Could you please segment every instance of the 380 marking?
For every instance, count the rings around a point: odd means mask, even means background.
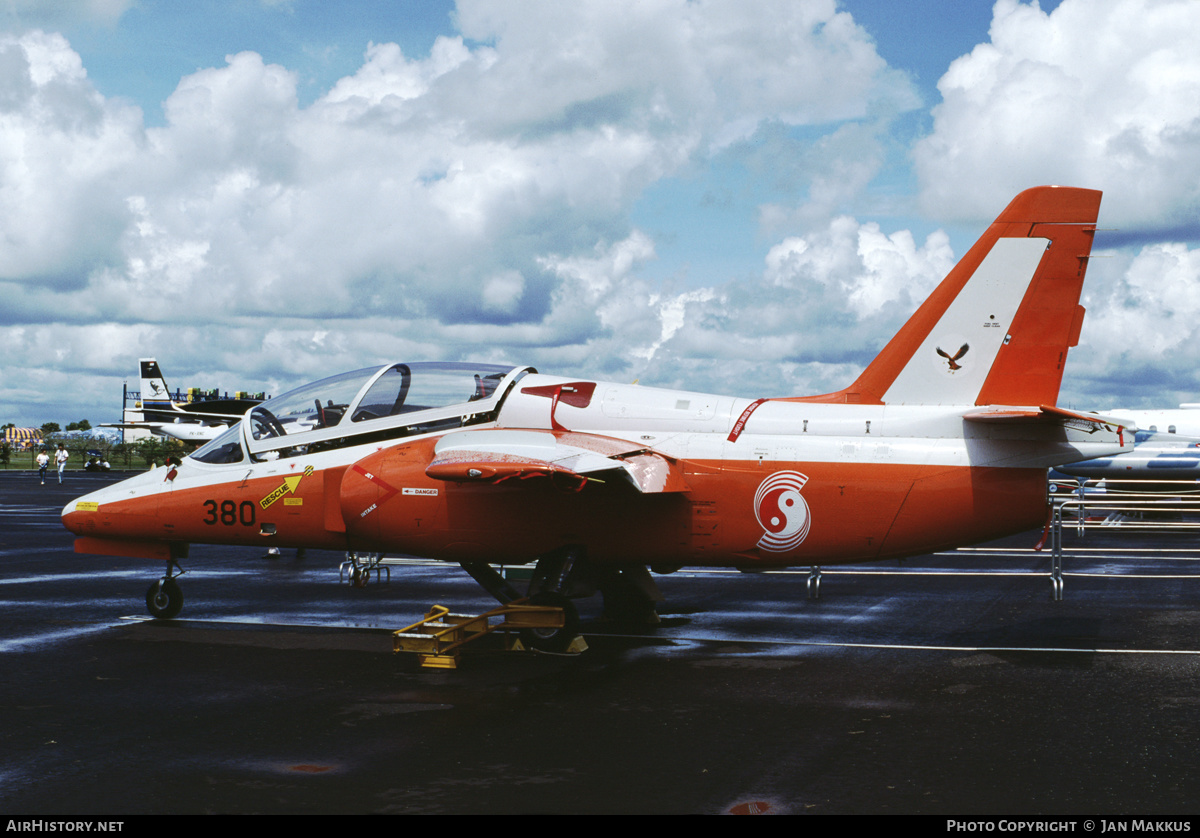
[[[244,526],[253,526],[255,522],[255,504],[250,501],[244,501],[239,504],[231,499],[219,502],[211,499],[204,501],[203,506],[208,510],[203,522],[208,525],[220,524],[230,526],[240,524]]]

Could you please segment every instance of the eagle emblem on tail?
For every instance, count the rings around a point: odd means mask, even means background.
[[[964,343],[956,353],[952,356],[939,347],[936,347],[936,353],[947,360],[949,366],[949,370],[953,372],[961,368],[961,365],[956,362],[969,351],[969,344]]]

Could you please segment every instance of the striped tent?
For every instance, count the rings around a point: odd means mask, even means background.
[[[22,450],[34,445],[41,443],[43,439],[41,430],[32,428],[19,428],[11,427],[4,429],[3,441],[10,444],[17,450]]]

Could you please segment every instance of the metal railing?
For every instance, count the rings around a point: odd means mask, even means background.
[[[1200,530],[1200,485],[1195,481],[1162,481],[1106,480],[1100,485],[1089,487],[1086,480],[1068,494],[1058,494],[1053,497],[1053,510],[1050,527],[1052,597],[1060,602],[1063,595],[1063,530],[1067,527],[1074,528],[1076,537],[1083,538],[1091,531],[1166,534],[1181,534]]]

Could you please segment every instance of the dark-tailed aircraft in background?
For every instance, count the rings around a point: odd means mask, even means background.
[[[563,606],[567,625],[548,645],[574,632],[572,598],[600,591],[648,603],[657,593],[647,568],[663,573],[685,566],[722,566],[750,570],[869,561],[927,553],[1043,526],[1047,518],[1046,468],[1127,450],[1133,425],[1055,407],[1067,352],[1078,341],[1084,313],[1079,301],[1100,203],[1099,191],[1043,186],[1019,194],[852,385],[835,393],[808,397],[742,398],[542,374],[530,367],[451,363],[394,363],[336,375],[262,403],[179,465],[146,473],[70,502],[62,512],[79,552],[166,560],[168,573],[146,593],[153,614],[173,617],[183,602],[175,574],[193,542],[412,554],[459,564],[503,603],[528,593],[534,602]],[[535,564],[528,592],[517,591],[493,566]]]
[[[264,400],[256,398],[210,398],[194,401],[183,400],[178,393],[173,398],[155,359],[140,359],[140,410],[144,418],[140,420],[106,424],[102,427],[147,430],[157,435],[195,444],[205,443],[213,439],[242,417],[249,409]]]

